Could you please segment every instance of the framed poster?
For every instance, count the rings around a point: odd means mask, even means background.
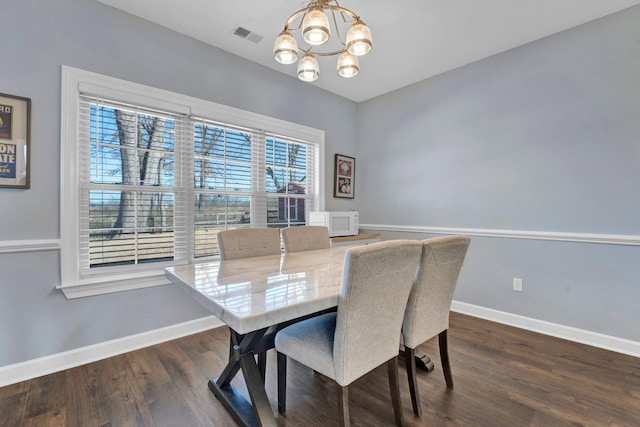
[[[31,99],[0,93],[0,187],[18,188],[29,189],[29,163],[30,149],[29,145],[30,133],[30,119]]]
[[[335,166],[334,189],[334,197],[339,198],[354,198],[355,182],[355,158],[346,156],[339,154],[335,154]]]

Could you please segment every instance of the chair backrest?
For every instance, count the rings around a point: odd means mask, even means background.
[[[254,257],[258,256],[273,255],[281,253],[281,245],[279,229],[275,228],[239,228],[220,231],[217,235],[217,239],[221,260],[229,260]]]
[[[297,252],[330,248],[330,240],[328,230],[328,228],[324,226],[294,226],[281,229],[281,234],[285,252]]]
[[[422,244],[415,240],[389,240],[348,249],[345,254],[345,259],[341,289],[338,302],[334,340],[333,357],[337,383],[344,386],[398,355],[398,338],[407,301],[422,250]]]
[[[452,300],[458,278],[470,241],[467,236],[446,236],[423,240],[423,251],[414,283],[408,301],[402,328],[402,337],[405,345],[410,348],[414,348],[449,328],[449,314]]]

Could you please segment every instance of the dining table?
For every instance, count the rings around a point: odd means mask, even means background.
[[[219,376],[209,380],[208,385],[210,389],[241,426],[277,426],[276,420],[264,386],[265,378],[266,351],[274,347],[274,338],[278,330],[298,321],[336,308],[341,286],[345,253],[351,246],[341,246],[324,249],[230,260],[196,263],[165,268],[165,276],[228,326],[230,330],[230,347],[228,363]],[[249,399],[232,385],[231,381],[241,371]]]

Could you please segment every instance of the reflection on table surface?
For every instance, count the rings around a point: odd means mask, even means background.
[[[238,333],[245,333],[333,307],[337,304],[346,247],[334,248],[277,255],[214,262],[167,268],[164,273],[172,282],[180,287]]]

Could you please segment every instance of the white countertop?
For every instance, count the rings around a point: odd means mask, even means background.
[[[286,254],[198,264],[165,268],[165,276],[173,283],[180,287],[216,316],[237,332],[243,334],[336,306],[340,289],[345,252],[349,247],[336,247],[334,248]]]

